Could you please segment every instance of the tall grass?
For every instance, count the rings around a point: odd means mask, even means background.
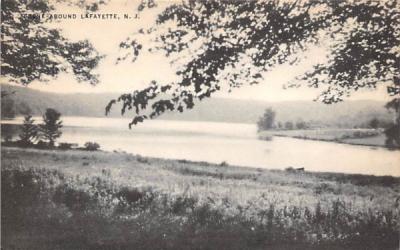
[[[7,248],[13,246],[33,246],[25,249],[69,249],[73,248],[88,249],[247,249],[270,247],[289,249],[301,246],[309,248],[329,247],[335,249],[340,247],[348,249],[395,249],[398,242],[398,216],[390,211],[370,211],[354,214],[345,202],[338,200],[332,201],[330,206],[322,208],[319,203],[315,208],[290,206],[277,209],[273,202],[264,207],[251,202],[248,206],[232,208],[229,199],[217,206],[211,199],[209,203],[201,203],[195,198],[182,196],[172,197],[168,194],[159,193],[151,189],[140,190],[121,187],[100,178],[87,178],[83,179],[66,178],[55,170],[3,170],[2,175],[2,206],[3,246]]]
[[[346,178],[336,175],[328,177],[344,182],[340,188],[332,180],[314,181],[327,175],[292,174],[277,171],[265,173],[258,171],[233,170],[229,167],[211,166],[206,167],[199,164],[181,163],[165,164],[157,174],[151,166],[159,161],[151,159],[141,163],[131,156],[123,155],[137,174],[148,173],[163,176],[163,171],[168,171],[169,178],[179,177],[189,184],[177,192],[150,182],[145,185],[137,179],[126,177],[130,172],[124,172],[125,182],[112,169],[97,168],[94,173],[88,174],[84,171],[75,175],[61,168],[53,169],[45,166],[43,158],[53,160],[49,165],[60,162],[55,154],[40,155],[41,160],[33,161],[46,167],[34,166],[6,154],[5,167],[2,167],[2,249],[17,249],[397,249],[399,240],[399,217],[397,203],[384,204],[380,207],[367,202],[374,189],[398,188],[398,179],[382,183],[372,183],[375,187],[368,189],[361,185],[361,192],[353,196],[365,194],[363,206],[348,197],[350,192]],[[243,188],[250,191],[249,196],[241,199],[229,192],[222,192],[231,184],[248,186]],[[310,188],[310,194],[304,193],[304,197],[312,196],[320,198],[308,203],[306,198],[299,203],[291,192]],[[101,152],[83,157],[90,158],[89,165],[101,165],[103,160]],[[207,180],[212,180],[212,191],[202,192]],[[259,182],[268,182],[268,186],[259,193],[250,190],[262,188]],[[70,159],[81,155],[74,156],[58,155],[57,157]],[[291,189],[286,195],[279,187]]]

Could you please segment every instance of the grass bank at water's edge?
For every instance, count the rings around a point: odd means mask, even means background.
[[[9,148],[2,148],[2,248],[8,249],[267,249],[398,249],[399,205],[400,179],[388,176],[384,177],[327,173],[292,172],[224,166],[213,164],[151,158],[122,153],[76,151],[57,151]]]
[[[262,131],[258,133],[259,139],[264,140],[271,140],[273,136],[283,137],[287,137],[299,139],[320,141],[341,143],[353,145],[379,147],[387,147],[385,143],[386,138],[382,130],[368,129],[305,129],[301,130],[274,130]]]

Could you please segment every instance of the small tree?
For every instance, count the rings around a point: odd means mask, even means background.
[[[296,123],[296,128],[299,129],[307,129],[308,127],[307,123],[306,122],[302,120],[298,120]]]
[[[38,137],[38,129],[37,125],[35,125],[31,115],[26,115],[24,118],[23,124],[21,128],[21,132],[19,135],[20,139],[19,143],[20,142],[22,146],[28,146],[33,144],[34,142]]]
[[[276,114],[275,111],[272,110],[272,108],[267,108],[264,113],[263,117],[261,117],[257,123],[258,127],[259,132],[260,131],[272,129],[274,127],[274,123]]]
[[[393,100],[388,103],[387,103],[385,107],[389,110],[393,110],[395,113],[395,117],[396,115],[394,122],[386,128],[384,132],[386,136],[386,143],[385,141],[386,146],[390,147],[391,148],[400,148],[400,98],[394,98]],[[398,83],[398,86],[400,86],[400,83]]]
[[[54,109],[48,108],[43,116],[43,124],[39,124],[40,131],[40,135],[43,139],[44,140],[48,142],[49,146],[53,147],[56,139],[60,137],[62,133],[60,129],[62,126],[62,122],[60,119],[61,114],[57,111]]]
[[[285,122],[285,129],[290,130],[292,130],[294,127],[293,122],[289,121]]]
[[[376,118],[374,118],[370,120],[368,124],[369,127],[375,129],[377,129],[380,125],[380,121]]]

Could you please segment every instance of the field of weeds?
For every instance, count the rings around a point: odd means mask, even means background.
[[[196,162],[156,159],[120,153],[73,151],[52,151],[10,148],[2,148],[1,176],[2,212],[1,229],[2,249],[283,249],[399,249],[399,204],[400,178],[326,173],[291,172],[237,167]]]

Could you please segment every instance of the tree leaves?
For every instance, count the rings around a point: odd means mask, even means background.
[[[317,87],[323,85],[328,86],[327,90],[322,92],[321,97],[323,102],[328,103],[336,102],[342,100],[342,96],[349,95],[353,92],[363,88],[375,88],[378,83],[388,83],[392,85],[396,76],[398,77],[400,70],[400,57],[399,53],[400,45],[400,14],[398,4],[394,1],[381,2],[369,2],[351,3],[343,2],[334,6],[332,15],[329,20],[331,26],[326,28],[328,33],[332,34],[338,34],[333,36],[336,40],[330,48],[331,53],[327,64],[321,65],[316,65],[312,71],[306,73],[301,79],[304,80],[311,86]],[[388,91],[390,94],[393,87],[389,87]]]
[[[43,116],[43,124],[39,125],[40,136],[44,138],[44,139],[48,141],[50,146],[54,146],[54,143],[56,139],[60,137],[62,133],[60,130],[63,127],[61,119],[60,121],[61,114],[56,110],[49,108],[48,108]]]
[[[41,19],[36,16],[49,12],[53,8],[46,0],[26,1],[6,0],[2,2],[1,16],[2,18],[2,35],[1,62],[2,75],[6,76],[12,81],[26,85],[35,80],[47,81],[49,76],[53,77],[63,72],[71,71],[76,77],[77,81],[86,81],[95,84],[98,82],[97,76],[91,71],[98,65],[99,61],[102,57],[88,41],[70,42],[60,34],[59,30],[47,28]],[[28,13],[32,15],[22,15]]]
[[[155,118],[168,111],[177,111],[182,112],[193,107],[196,101],[211,97],[213,93],[222,89],[224,85],[230,88],[239,87],[245,84],[257,84],[262,78],[262,74],[274,65],[286,62],[292,54],[304,47],[303,45],[313,39],[320,28],[324,26],[323,18],[319,17],[315,18],[309,13],[310,3],[280,3],[276,1],[214,1],[185,1],[171,5],[158,15],[156,26],[147,32],[140,32],[136,34],[144,35],[157,36],[153,45],[149,44],[149,51],[161,50],[174,59],[170,60],[181,67],[176,73],[180,78],[178,82],[168,83],[169,89],[165,92],[172,98],[166,99],[160,95],[164,90],[149,96],[156,102],[147,111],[149,89],[138,91],[118,99],[123,103],[122,112],[135,107],[136,115],[140,116],[142,112],[150,112],[149,118]],[[123,47],[134,49],[136,45],[130,45],[124,42]],[[171,22],[175,24],[174,28],[170,28]],[[134,40],[135,36],[128,39]]]

